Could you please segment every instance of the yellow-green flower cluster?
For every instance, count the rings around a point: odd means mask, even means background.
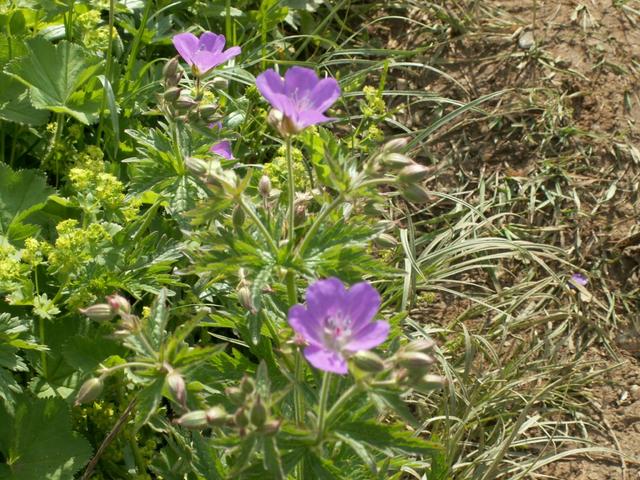
[[[20,251],[21,260],[32,268],[35,267],[43,262],[44,257],[50,249],[50,245],[48,243],[39,241],[31,236],[30,238],[26,239],[24,248]]]
[[[101,14],[99,9],[92,9],[79,15],[77,24],[82,26],[82,42],[87,49],[95,51],[107,49],[110,41],[118,35],[115,27],[109,35],[109,29],[108,25],[100,25],[102,22]]]
[[[94,251],[98,246],[110,241],[111,237],[102,224],[98,223],[92,223],[86,228],[79,228],[77,220],[69,219],[59,223],[56,228],[58,235],[54,245],[49,254],[49,268],[54,272],[58,272],[67,274],[76,271],[80,266],[94,257]]]
[[[269,163],[265,165],[264,172],[270,179],[274,188],[283,189],[286,184],[288,171],[286,157],[286,146],[281,146],[278,150],[278,155]],[[292,148],[292,155],[295,186],[297,191],[307,191],[310,187],[310,183],[308,171],[304,163],[302,151],[296,148]]]
[[[375,88],[371,86],[366,86],[363,88],[364,100],[360,102],[360,110],[365,118],[369,118],[384,117],[387,112],[387,107],[379,91]]]
[[[19,253],[16,248],[11,245],[5,237],[0,236],[0,291],[3,290],[10,289],[10,286],[21,278],[23,272],[23,268],[21,265]]]

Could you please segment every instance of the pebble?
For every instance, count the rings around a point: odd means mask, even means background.
[[[532,31],[524,31],[519,37],[518,42],[518,46],[522,49],[527,50],[534,46],[535,46],[535,39]]]
[[[640,386],[635,384],[630,387],[630,392],[632,397],[636,400],[640,400]]]

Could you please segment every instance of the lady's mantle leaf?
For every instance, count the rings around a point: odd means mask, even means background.
[[[102,89],[86,88],[95,85],[91,80],[96,78],[102,66],[100,58],[92,55],[78,45],[63,41],[55,45],[41,38],[35,38],[29,42],[27,55],[11,62],[4,71],[30,88],[31,99],[34,107],[71,115],[82,123],[89,124],[97,120],[101,105]]]

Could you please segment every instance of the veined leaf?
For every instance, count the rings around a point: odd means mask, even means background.
[[[101,105],[102,89],[93,89],[91,80],[95,78],[102,66],[100,58],[92,55],[78,45],[63,41],[55,45],[41,38],[35,38],[27,44],[28,54],[13,61],[6,67],[5,72],[30,88],[31,100],[34,107],[72,116],[84,124],[90,124],[97,120]]]

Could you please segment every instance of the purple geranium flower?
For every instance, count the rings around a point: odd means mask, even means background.
[[[226,41],[224,35],[220,35],[210,32],[203,32],[199,39],[191,33],[183,33],[175,35],[172,40],[175,47],[184,60],[190,65],[196,75],[203,75],[213,68],[222,64],[241,53],[240,47],[234,46],[223,52]]]
[[[223,140],[211,146],[209,151],[213,153],[223,157],[229,160],[234,159],[231,149],[231,144],[228,140]]]
[[[267,99],[274,109],[282,113],[283,117],[281,131],[288,134],[298,133],[308,126],[333,120],[333,118],[325,117],[324,113],[339,97],[341,92],[337,81],[332,78],[319,79],[315,72],[311,69],[296,66],[288,69],[283,79],[273,68],[260,74],[256,80],[256,85],[261,94]]]
[[[576,273],[571,276],[571,281],[576,284],[583,286],[584,286],[588,283],[588,279],[583,275],[579,273]]]
[[[345,375],[348,371],[346,358],[356,352],[373,348],[386,341],[389,331],[389,324],[385,321],[372,321],[380,306],[381,301],[378,292],[367,282],[357,283],[347,290],[338,278],[331,278],[317,281],[308,287],[306,294],[306,308],[302,305],[298,304],[291,307],[288,314],[288,321],[298,336],[302,338],[308,345],[304,350],[304,356],[315,367],[322,370]]]

